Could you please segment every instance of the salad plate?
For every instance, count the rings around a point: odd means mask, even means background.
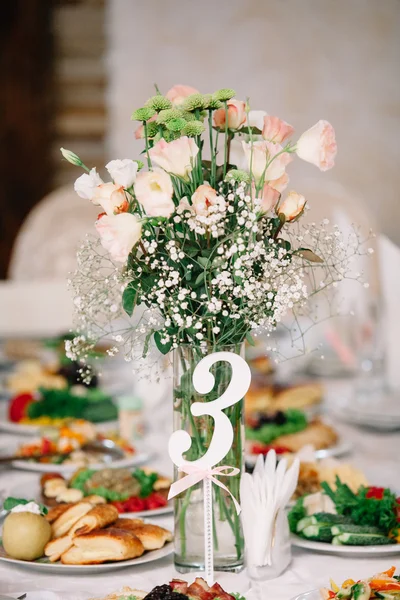
[[[350,441],[339,437],[339,438],[336,444],[329,448],[324,449],[314,450],[314,456],[315,460],[318,460],[328,458],[337,458],[345,455],[351,452],[353,447]],[[246,453],[246,464],[250,466],[250,467],[255,466],[258,456],[257,454]],[[279,460],[279,454],[278,457]]]
[[[314,589],[302,593],[292,598],[291,600],[321,600],[321,593],[319,589],[318,588],[314,588]]]
[[[348,546],[342,545],[338,546],[328,543],[304,539],[294,534],[291,534],[291,542],[293,546],[318,553],[347,557],[360,558],[377,558],[387,556],[400,555],[400,544],[387,545],[381,546]],[[318,600],[313,596],[308,596],[307,600]],[[306,600],[304,595],[299,595],[298,599],[302,598]]]
[[[116,562],[86,565],[69,565],[56,562],[52,563],[44,559],[40,559],[36,561],[25,561],[11,558],[6,555],[0,543],[0,562],[30,570],[47,573],[68,575],[93,574],[131,567],[141,565],[159,560],[173,553],[174,547],[172,542],[166,544],[163,548],[146,553],[137,558]]]

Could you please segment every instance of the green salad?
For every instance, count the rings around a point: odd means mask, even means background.
[[[335,545],[354,545],[358,546],[394,544],[400,542],[400,500],[389,488],[381,488],[361,486],[355,493],[337,477],[336,482],[336,489],[332,489],[325,481],[320,485],[323,489],[321,496],[327,496],[332,502],[333,510],[328,512],[323,510],[309,510],[311,495],[306,495],[299,498],[288,514],[289,526],[292,533],[309,540],[331,543]],[[318,507],[318,503],[313,502],[314,508]]]
[[[265,444],[269,444],[282,435],[292,434],[306,429],[307,425],[307,420],[306,415],[302,411],[295,409],[290,409],[281,414],[283,417],[281,421],[271,420],[268,422],[263,422],[262,417],[257,425],[258,426],[250,426],[246,427],[246,439],[253,440]]]

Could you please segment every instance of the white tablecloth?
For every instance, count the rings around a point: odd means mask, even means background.
[[[44,590],[58,592],[57,597],[63,600],[86,600],[91,597],[98,597],[127,585],[133,588],[149,590],[155,585],[167,582],[174,577],[182,577],[173,567],[173,555],[160,561],[136,567],[96,575],[64,576],[39,573],[23,568],[14,568],[0,562],[0,592],[13,594],[38,590]],[[276,600],[288,600],[300,593],[316,587],[328,585],[330,577],[339,582],[349,577],[356,579],[367,576],[390,567],[392,563],[400,567],[400,561],[394,558],[364,559],[344,558],[312,553],[302,550],[293,549],[293,560],[288,570],[278,578],[265,583],[265,598]],[[341,435],[350,440],[353,445],[353,453],[348,457],[348,461],[365,471],[370,482],[376,485],[390,486],[398,489],[400,470],[399,464],[400,432],[381,433],[364,430],[340,423],[335,423]],[[249,585],[245,570],[238,575],[218,573],[217,580],[229,591],[247,592]],[[16,483],[32,477],[32,473],[5,469],[0,471],[0,491],[7,494]],[[156,437],[150,442],[160,455],[152,463],[161,472],[169,473],[171,468],[166,452],[166,439]],[[29,593],[26,600],[55,600],[54,595],[47,596],[36,593],[31,599]],[[159,517],[156,522],[172,529],[172,517]],[[9,441],[15,444],[15,437],[0,433],[2,446]],[[25,491],[29,496],[29,488]]]

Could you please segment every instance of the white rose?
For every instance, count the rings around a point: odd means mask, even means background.
[[[130,188],[136,180],[136,176],[138,169],[138,163],[130,159],[125,159],[121,160],[117,159],[109,162],[106,166],[106,168],[114,181],[114,183],[124,187],[126,189]]]
[[[267,114],[266,111],[260,110],[250,110],[248,114],[248,121],[246,121],[245,126],[249,125],[251,127],[255,127],[261,131],[263,130],[264,124],[264,117],[268,115]]]
[[[128,213],[122,213],[115,215],[102,215],[97,221],[95,226],[99,234],[102,246],[108,251],[113,259],[118,262],[125,263],[134,245],[140,240],[142,227],[140,222],[135,215]]]
[[[86,173],[82,175],[75,181],[74,188],[76,192],[81,198],[85,199],[92,200],[95,188],[103,182],[96,170],[96,168],[92,168],[89,173]]]

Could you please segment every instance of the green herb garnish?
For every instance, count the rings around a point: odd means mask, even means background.
[[[301,496],[296,502],[289,512],[288,517],[289,527],[291,532],[296,533],[297,523],[306,516],[306,511],[304,507],[304,500],[305,496]]]
[[[152,493],[154,486],[155,481],[158,479],[158,475],[155,473],[146,474],[142,469],[136,469],[133,473],[133,477],[138,481],[141,487],[140,496],[144,498],[148,496]]]
[[[4,502],[3,506],[4,510],[9,511],[10,511],[14,508],[19,505],[25,505],[29,503],[29,502],[33,502],[37,504],[39,507],[42,515],[48,514],[48,510],[43,504],[39,503],[32,499],[30,500],[23,499],[11,497],[8,497]]]
[[[250,427],[246,427],[246,438],[248,439],[257,441],[261,443],[268,444],[274,441],[277,437],[298,432],[307,428],[307,419],[305,415],[302,411],[294,409],[290,409],[285,412],[286,422],[280,425],[273,423],[267,423],[263,425],[258,429],[254,429]]]

